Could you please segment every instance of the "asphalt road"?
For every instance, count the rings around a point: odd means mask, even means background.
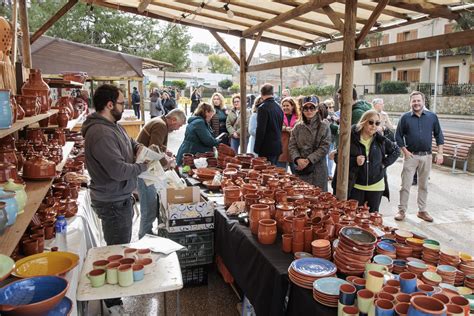
[[[469,133],[474,134],[474,120],[453,119],[451,118],[442,118],[441,116],[440,121],[441,127],[443,130],[447,130],[455,132]],[[400,117],[401,116],[394,116],[390,115],[391,121],[392,119],[393,125],[397,123]]]

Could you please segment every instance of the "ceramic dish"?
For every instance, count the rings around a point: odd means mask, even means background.
[[[395,232],[395,236],[396,235],[400,237],[405,239],[408,238],[412,238],[413,236],[413,234],[411,232],[402,230],[396,230]]]
[[[473,292],[473,290],[467,287],[457,287],[458,291],[459,294],[462,295],[471,295]]]
[[[428,280],[433,282],[438,283],[442,282],[442,280],[441,276],[436,273],[427,271],[426,271],[422,273],[422,276]]]
[[[292,261],[291,268],[297,272],[303,275],[311,277],[323,277],[328,275],[333,274],[337,271],[337,267],[331,262],[327,260],[319,258],[303,258]]]
[[[440,288],[445,289],[453,292],[457,294],[458,294],[458,289],[454,286],[450,284],[444,283],[439,283],[439,287],[442,287]]]
[[[340,287],[343,284],[350,284],[350,283],[344,280],[340,279],[336,277],[328,277],[326,278],[322,278],[314,281],[313,286],[314,290],[323,294],[334,296],[338,296]]]
[[[359,245],[370,245],[374,244],[377,240],[377,239],[373,234],[368,231],[358,227],[349,226],[347,227],[343,227],[340,232],[340,234],[355,243]]]
[[[206,186],[206,188],[212,191],[217,191],[221,189],[221,185],[220,184],[218,185],[212,184],[213,181],[211,180],[205,180],[207,181],[203,181],[204,186]]]
[[[384,241],[380,242],[379,242],[377,246],[379,248],[382,250],[389,252],[396,252],[396,248],[392,245],[394,244]]]
[[[1,254],[0,255],[0,281],[2,281],[8,277],[11,273],[15,264],[15,262],[9,257],[5,255]]]
[[[71,300],[67,297],[65,296],[54,308],[47,313],[47,316],[59,316],[70,315],[72,308],[73,304]]]
[[[14,269],[12,273],[15,277],[24,278],[42,275],[62,275],[74,268],[78,264],[79,256],[73,253],[67,252],[46,252],[26,257],[17,261]]]

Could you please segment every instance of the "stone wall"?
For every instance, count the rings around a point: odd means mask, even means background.
[[[437,99],[437,103],[436,112],[439,114],[464,115],[474,115],[474,96],[439,96]],[[385,105],[385,111],[390,112],[405,112],[409,110],[409,95],[405,94],[387,94],[385,95],[365,95],[364,99],[370,102],[375,98],[383,98]],[[431,97],[430,107],[432,110],[432,105],[434,101],[434,97]]]

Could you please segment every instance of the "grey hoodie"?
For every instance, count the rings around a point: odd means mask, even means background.
[[[134,163],[135,160],[134,155],[139,144],[129,137],[123,128],[118,124],[111,122],[97,112],[88,116],[83,124],[81,132],[85,139],[85,159],[87,168],[91,178],[90,191],[92,200],[108,202],[119,201],[125,199],[130,196],[137,184],[137,176],[141,173],[146,170],[146,165]]]

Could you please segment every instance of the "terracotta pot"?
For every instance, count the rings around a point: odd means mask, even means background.
[[[44,250],[44,242],[45,238],[44,234],[36,233],[38,234],[35,234],[31,235],[31,239],[36,239],[38,243],[38,253],[42,253]]]
[[[59,128],[66,128],[69,120],[69,118],[66,107],[65,109],[64,107],[60,108],[58,113],[57,116],[57,123]]]
[[[302,215],[303,216],[299,215],[293,219],[292,226],[293,231],[303,231],[305,226],[306,218],[306,216]]]
[[[22,250],[25,255],[28,256],[38,253],[38,240],[34,239],[27,239],[22,242]]]
[[[270,219],[270,213],[269,206],[264,204],[252,204],[250,207],[249,217],[250,225],[250,229],[252,233],[253,234],[257,235],[258,234],[259,222],[261,219]]]
[[[302,231],[294,231],[292,232],[293,236],[293,241],[297,243],[304,243],[304,232]]]
[[[294,211],[294,206],[285,202],[284,203],[278,204],[276,206],[275,220],[277,221],[277,227],[279,231],[283,231],[282,230],[283,221],[284,217],[293,215]]]
[[[43,130],[39,129],[28,129],[27,132],[26,138],[36,144],[42,145],[42,144],[45,140]]]
[[[17,103],[17,121],[23,120],[25,118],[26,114],[23,108],[20,104]]]
[[[468,301],[465,297],[458,295],[455,296],[452,296],[450,299],[450,303],[453,304],[460,306],[464,309],[465,316],[468,316],[470,311],[469,299]]]
[[[328,231],[325,229],[317,229],[315,232],[313,228],[314,236],[313,234],[314,239],[328,239]]]
[[[18,119],[18,106],[16,102],[15,98],[13,94],[10,94],[10,103],[12,114],[12,123],[15,123]]]
[[[271,218],[274,219],[275,217],[276,209],[275,204],[275,200],[274,200],[270,198],[263,198],[259,200],[258,203],[267,205],[269,206],[270,214]]]
[[[45,224],[44,231],[44,235],[46,240],[50,240],[50,239],[54,238],[55,232],[54,222],[53,220],[52,224]]]
[[[302,252],[304,249],[304,243],[295,243],[293,240],[292,243],[292,252],[294,253],[298,252]]]
[[[25,112],[25,117],[30,117],[34,116],[39,113],[39,99],[37,96],[33,95],[25,95],[21,96],[21,105],[23,108]]]
[[[10,163],[16,166],[18,170],[18,157],[17,157],[15,149],[14,148],[12,149],[1,149],[0,152],[0,162],[9,163]]]
[[[49,94],[49,87],[44,81],[41,76],[41,71],[38,69],[30,69],[29,79],[24,83],[21,89],[22,91],[22,95],[30,95],[39,96],[41,108],[40,113],[46,113],[50,109]]]
[[[257,194],[248,194],[244,195],[245,206],[245,210],[248,212],[250,212],[250,209],[251,205],[256,204],[257,204],[261,196]]]
[[[283,234],[282,237],[282,251],[288,253],[290,253],[292,250],[292,234]]]
[[[279,190],[275,191],[275,199],[276,203],[282,203],[287,202],[287,192],[283,190]]]
[[[288,216],[284,217],[282,225],[282,233],[285,234],[292,233],[292,229],[294,216],[292,215],[290,216]],[[303,242],[302,240],[301,242]]]
[[[0,183],[3,183],[8,181],[8,179],[18,179],[17,169],[16,166],[10,163],[0,162]]]
[[[276,239],[277,233],[276,221],[272,219],[261,219],[260,221],[259,219],[258,232],[258,241],[263,244],[272,244],[274,243]]]
[[[56,164],[43,158],[39,156],[35,156],[25,162],[23,170],[23,177],[29,179],[53,179],[56,175]]]
[[[425,296],[415,296],[411,298],[410,303],[411,304],[410,308],[422,313],[425,313],[429,315],[445,315],[447,310],[445,305],[437,299],[431,297]]]

